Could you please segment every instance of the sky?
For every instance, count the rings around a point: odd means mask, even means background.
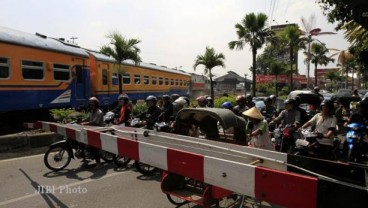
[[[315,27],[320,27],[324,31],[334,31],[335,25],[329,24],[315,0],[62,0],[1,0],[0,26],[6,27],[33,34],[37,32],[50,37],[63,38],[72,41],[71,37],[76,37],[75,42],[82,47],[97,50],[110,42],[106,37],[109,33],[116,31],[128,39],[135,38],[142,41],[137,45],[141,50],[140,56],[143,62],[166,66],[170,68],[177,68],[188,72],[203,73],[203,67],[199,65],[194,72],[193,65],[197,56],[205,53],[206,46],[213,47],[217,53],[223,53],[225,57],[225,68],[215,67],[212,71],[217,76],[225,75],[227,71],[233,71],[242,76],[246,74],[251,77],[249,69],[252,64],[252,55],[248,45],[242,50],[229,50],[228,42],[238,39],[234,25],[239,22],[249,13],[264,13],[269,17],[268,26],[289,23],[295,23],[301,25],[301,17],[308,19],[312,15],[316,16]],[[339,31],[337,35],[329,35],[317,37],[328,47],[343,50],[350,46],[343,36],[343,32]],[[304,56],[300,51],[299,56],[299,68],[301,74],[305,74],[306,66],[303,62]],[[336,67],[336,62],[326,67]]]

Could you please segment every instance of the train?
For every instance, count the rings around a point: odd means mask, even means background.
[[[191,74],[181,70],[177,70],[149,63],[141,63],[137,65],[130,61],[121,62],[122,73],[118,73],[118,65],[113,58],[92,50],[87,49],[71,43],[61,38],[54,38],[38,33],[32,34],[3,27],[0,27],[0,95],[1,99],[0,106],[0,113],[6,112],[58,108],[84,108],[88,106],[88,99],[93,96],[99,98],[101,107],[115,105],[119,94],[118,84],[118,76],[122,76],[123,92],[133,100],[145,99],[149,95],[160,97],[165,94],[178,94],[182,96],[190,95]]]

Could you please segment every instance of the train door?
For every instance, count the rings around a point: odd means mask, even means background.
[[[113,100],[111,96],[111,84],[113,83],[110,83],[109,77],[111,77],[110,65],[107,63],[101,63],[102,76],[102,80],[97,80],[103,85],[99,85],[102,87],[98,90],[100,93],[100,99],[102,99],[102,103],[105,105],[109,105],[113,104],[110,102]]]
[[[89,69],[81,65],[76,65],[75,72],[75,98],[75,102],[76,102],[74,106],[76,107],[83,106],[87,106],[88,104],[88,100],[90,96],[90,76]]]

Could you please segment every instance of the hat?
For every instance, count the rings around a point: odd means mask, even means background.
[[[247,110],[242,113],[243,115],[251,118],[262,120],[264,119],[263,115],[258,110],[256,107],[252,107],[251,109]]]

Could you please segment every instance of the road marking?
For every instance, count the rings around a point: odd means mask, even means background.
[[[39,157],[44,155],[44,153],[41,154],[33,155],[32,155],[20,157],[8,159],[2,160],[0,160],[0,163],[9,162],[20,160],[29,159]]]
[[[131,171],[126,171],[122,172],[116,172],[102,177],[97,179],[93,179],[89,178],[85,180],[72,183],[63,185],[59,185],[59,187],[54,189],[56,190],[54,191],[60,190],[60,188],[64,186],[71,187],[76,186],[94,181],[98,181],[103,179],[113,177],[122,174],[128,173]],[[35,193],[19,197],[12,199],[6,201],[0,202],[0,206],[6,205],[26,199],[41,195],[43,193],[36,192]],[[50,193],[53,194],[58,193],[56,192],[54,193]],[[47,193],[46,195],[48,195]]]

